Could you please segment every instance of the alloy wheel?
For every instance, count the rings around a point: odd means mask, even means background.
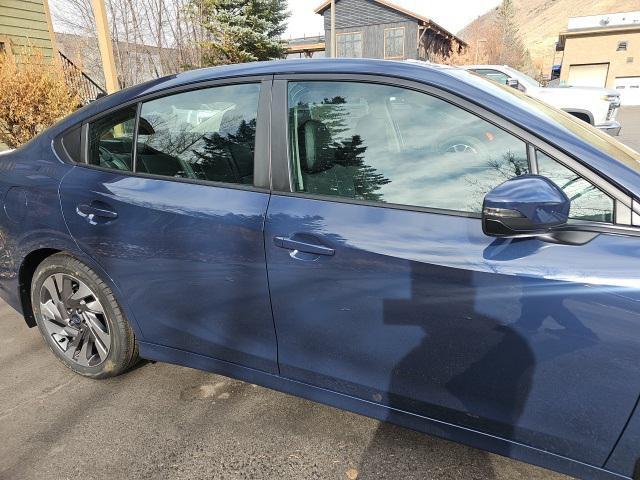
[[[107,359],[111,344],[111,338],[108,323],[105,316],[104,309],[97,296],[85,283],[70,275],[62,273],[57,273],[49,276],[44,282],[40,292],[40,311],[45,329],[50,336],[56,346],[66,358],[80,365],[90,367],[98,365]]]

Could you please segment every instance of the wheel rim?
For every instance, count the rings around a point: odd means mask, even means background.
[[[446,151],[448,153],[471,153],[478,154],[477,150],[473,147],[467,144],[461,143],[457,144],[454,144],[449,146]]]
[[[111,342],[109,327],[105,316],[104,309],[94,292],[83,282],[70,275],[58,273],[48,277],[43,284],[40,293],[40,311],[45,329],[55,345],[68,360],[83,366],[95,366],[105,361],[109,353]]]

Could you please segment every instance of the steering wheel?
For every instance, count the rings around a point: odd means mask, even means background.
[[[440,145],[439,150],[441,153],[450,154],[464,154],[478,156],[488,160],[490,158],[489,151],[485,145],[481,141],[474,137],[470,136],[459,136],[448,139]]]

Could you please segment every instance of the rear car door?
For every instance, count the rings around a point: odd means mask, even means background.
[[[274,190],[267,215],[265,237],[273,313],[279,341],[279,362],[281,375],[402,411],[452,424],[599,466],[604,464],[627,420],[640,392],[640,308],[636,286],[640,278],[637,234],[616,229],[616,206],[622,194],[558,151],[495,116],[455,96],[414,83],[375,77],[300,76],[277,78],[274,83],[272,157]],[[495,239],[483,235],[480,216],[484,194],[510,177],[539,171],[557,183],[572,200],[572,222],[595,222],[608,230],[584,245],[555,244],[536,239]]]
[[[147,99],[104,114],[83,125],[86,158],[62,182],[60,192],[64,216],[71,232],[81,248],[101,265],[117,286],[125,303],[139,327],[143,341],[189,351],[271,372],[277,372],[276,343],[269,301],[262,230],[268,199],[268,128],[270,79],[252,78],[240,81],[220,82]]]

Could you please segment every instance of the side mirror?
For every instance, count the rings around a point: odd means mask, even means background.
[[[520,236],[533,236],[547,233],[551,228],[567,223],[570,206],[570,200],[562,190],[546,177],[535,175],[525,175],[510,179],[496,187],[487,194],[484,199],[482,214],[482,222],[483,232],[489,236],[499,237]]]
[[[138,133],[141,135],[151,135],[155,134],[155,130],[154,129],[150,122],[144,118],[140,117],[138,123],[139,123],[138,128]]]
[[[517,89],[519,89],[520,85],[518,80],[514,78],[511,78],[507,79],[507,86]]]

